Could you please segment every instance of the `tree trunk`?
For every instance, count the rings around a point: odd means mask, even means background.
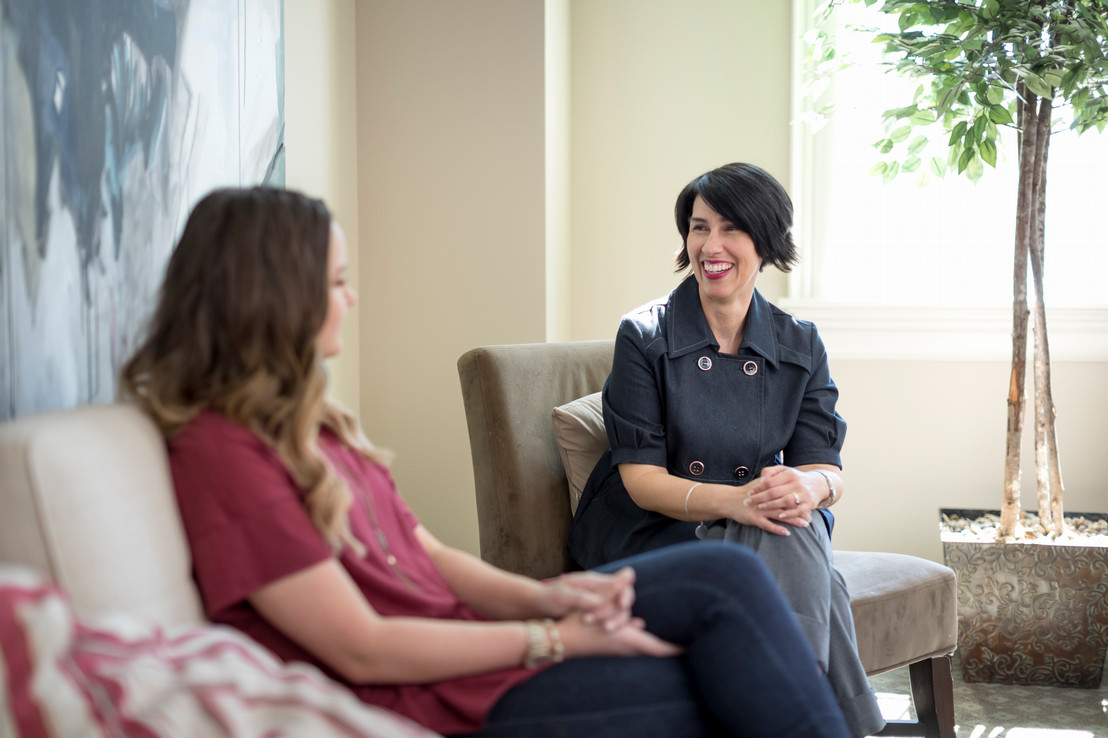
[[[1055,536],[1061,535],[1064,529],[1062,502],[1063,487],[1059,462],[1051,384],[1051,367],[1046,319],[1044,287],[1045,211],[1046,177],[1050,138],[1051,100],[1043,98],[1040,102],[1037,124],[1037,144],[1035,152],[1035,180],[1033,217],[1029,254],[1035,291],[1034,312],[1035,455],[1038,505],[1040,521],[1044,531]]]
[[[1019,82],[1016,89],[1019,96],[1018,113],[1020,133],[1019,155],[1020,171],[1018,188],[1013,276],[1013,322],[1011,371],[1008,401],[1006,451],[1004,474],[1003,504],[997,538],[1009,538],[1015,535],[1020,519],[1020,501],[1021,473],[1020,469],[1026,363],[1028,313],[1027,296],[1027,262],[1031,237],[1035,151],[1038,132],[1037,97],[1030,92],[1023,83]]]

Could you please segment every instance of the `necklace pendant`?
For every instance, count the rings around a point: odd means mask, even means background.
[[[708,528],[704,522],[700,522],[695,530],[695,536],[699,539],[704,539],[708,532]]]

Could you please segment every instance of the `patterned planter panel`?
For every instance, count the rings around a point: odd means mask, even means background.
[[[945,562],[956,572],[958,580],[958,646],[966,682],[1054,685],[1097,688],[1100,684],[1108,642],[1108,549],[1102,547],[1025,543],[979,543],[943,540]]]

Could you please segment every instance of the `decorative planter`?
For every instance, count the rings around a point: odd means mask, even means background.
[[[942,537],[945,563],[956,572],[958,583],[958,647],[965,681],[1096,688],[1100,685],[1108,642],[1108,546],[1094,541],[1085,546],[1080,539],[1053,541],[978,542],[943,528]],[[993,511],[943,509],[940,513],[972,519]],[[1085,518],[1104,519],[1104,515],[1086,513]]]

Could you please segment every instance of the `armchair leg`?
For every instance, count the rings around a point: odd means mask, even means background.
[[[916,736],[922,738],[954,738],[953,682],[950,655],[945,655],[915,662],[909,666],[913,702],[918,719],[914,721],[889,721],[884,729],[877,736]]]

